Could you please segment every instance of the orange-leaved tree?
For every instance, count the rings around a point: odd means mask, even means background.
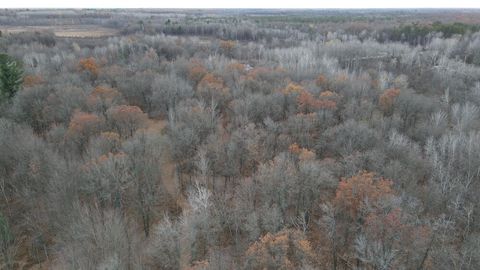
[[[323,89],[328,89],[330,88],[329,84],[329,80],[325,75],[321,74],[316,78],[315,83],[315,84],[319,87]]]
[[[80,152],[83,152],[86,144],[89,140],[92,135],[99,133],[102,129],[104,125],[104,119],[93,113],[88,113],[80,111],[76,111],[73,115],[69,124],[68,129],[66,133],[66,139],[74,143],[78,148]]]
[[[245,254],[245,267],[248,269],[297,269],[310,266],[313,262],[315,257],[313,250],[310,243],[302,232],[297,230],[286,229],[274,234],[268,233],[262,237],[248,248]]]
[[[373,172],[362,171],[348,178],[343,178],[338,185],[333,204],[326,204],[322,205],[323,215],[321,222],[321,229],[328,237],[329,242],[325,243],[325,254],[330,254],[324,258],[330,257],[331,261],[325,264],[331,264],[334,270],[341,264],[339,258],[345,257],[341,254],[349,254],[357,246],[359,238],[365,230],[366,226],[365,222],[371,213],[381,212],[385,201],[391,201],[394,196],[394,192],[391,181],[376,176]],[[355,264],[360,267],[360,260],[354,256],[348,255],[351,258],[343,259],[348,264]]]
[[[207,68],[198,60],[193,60],[189,63],[188,68],[188,76],[189,80],[193,82],[193,85],[197,85],[208,72]]]
[[[282,93],[286,95],[293,94],[300,94],[304,92],[305,92],[305,90],[303,86],[299,84],[291,82],[292,83],[288,83],[286,87],[283,90],[282,88]]]
[[[91,109],[101,112],[104,115],[107,109],[113,105],[116,105],[122,101],[122,96],[120,92],[114,88],[106,86],[97,86],[92,91],[88,97],[87,103]]]
[[[123,137],[133,136],[134,132],[138,129],[146,126],[148,119],[147,115],[137,106],[121,105],[117,105],[119,106],[114,106],[108,109],[106,113],[107,114],[107,118],[111,126]]]
[[[295,143],[289,146],[289,152],[291,152],[293,154],[298,155],[298,159],[301,161],[311,160],[315,159],[315,152],[312,151],[305,148],[300,147],[297,143]]]
[[[355,221],[358,216],[358,213],[369,204],[374,206],[383,200],[394,195],[394,191],[392,188],[392,181],[378,177],[372,172],[363,171],[349,178],[345,178],[341,180],[337,188],[334,202],[337,207],[350,215]]]
[[[79,67],[81,71],[87,71],[91,76],[94,81],[97,77],[99,73],[99,68],[95,58],[91,57],[88,58],[80,59],[79,63]]]
[[[230,92],[229,88],[225,84],[222,78],[213,74],[207,73],[202,79],[199,83],[197,88],[197,92],[205,101],[209,101],[214,100],[221,106],[226,102],[229,96]]]
[[[232,40],[223,40],[221,41],[220,42],[220,48],[222,52],[223,53],[228,56],[233,56],[233,53],[236,46],[236,41]]]
[[[322,92],[320,98],[316,98],[309,92],[303,89],[297,98],[297,103],[299,108],[299,112],[307,114],[319,110],[335,110],[337,105],[333,98],[335,98],[335,93],[328,91]]]
[[[387,114],[391,114],[395,100],[400,94],[400,89],[391,88],[386,90],[380,95],[379,100],[379,105],[382,111]]]

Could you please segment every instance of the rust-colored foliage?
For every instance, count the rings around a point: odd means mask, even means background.
[[[100,117],[95,114],[78,111],[76,112],[75,112],[70,122],[67,133],[81,133],[94,131],[98,129],[99,127],[103,122],[103,121]]]
[[[114,117],[114,119],[118,119],[134,117],[134,118],[139,117],[143,118],[145,115],[141,109],[137,106],[121,105],[113,107],[108,111],[110,112],[110,116]]]
[[[236,46],[236,41],[232,40],[224,40],[220,41],[220,47],[224,54],[231,55]]]
[[[313,111],[320,110],[320,109],[335,110],[336,108],[336,102],[333,100],[328,99],[332,96],[328,96],[331,94],[324,94],[321,98],[316,98],[309,92],[305,90],[303,90],[297,98],[297,103],[299,107],[299,111],[303,113],[309,113]],[[333,92],[329,92],[332,93],[331,95],[333,96]]]
[[[329,88],[329,84],[328,80],[326,76],[322,74],[321,74],[316,78],[315,82],[317,86],[323,89],[327,89]]]
[[[386,208],[374,209],[367,215],[363,224],[362,225],[363,230],[368,240],[376,242],[395,250],[402,250],[407,254],[412,251],[417,250],[426,250],[431,242],[432,233],[431,228],[425,225],[418,225],[415,218],[412,220],[400,207],[390,209]],[[392,268],[395,269],[399,268],[397,264],[399,262],[395,260],[392,264]]]
[[[395,89],[391,88],[393,89],[388,89],[386,90],[380,95],[379,100],[379,104],[381,109],[385,112],[389,112],[391,109],[393,105],[396,98],[397,97],[398,97],[400,93],[400,89]]]
[[[89,95],[87,100],[87,104],[92,107],[100,107],[104,110],[111,106],[116,102],[114,101],[121,99],[121,94],[115,89],[110,87],[104,86],[97,86]]]
[[[310,92],[303,90],[297,98],[297,102],[299,107],[301,111],[307,112],[315,108],[317,100],[316,100]]]
[[[300,147],[297,143],[295,143],[289,146],[289,152],[294,153],[292,154],[298,155],[299,160],[303,161],[316,159],[315,158],[315,156],[316,156],[314,152],[305,148]]]
[[[264,91],[265,85],[275,86],[279,91],[284,92],[285,89],[279,87],[286,81],[286,75],[284,70],[280,68],[261,67],[254,67],[246,66],[246,75],[241,78],[245,85],[246,85],[251,89],[256,89],[260,91]]]
[[[220,89],[224,88],[224,84],[222,79],[210,73],[207,73],[200,82],[199,85],[199,87],[208,87],[214,89]]]
[[[101,131],[104,124],[104,119],[95,114],[78,111],[76,111],[72,117],[66,134],[66,138],[77,144],[77,145],[81,151],[83,150],[85,145],[88,141],[91,136]]]
[[[108,118],[121,135],[124,137],[133,135],[134,131],[145,126],[147,123],[148,117],[139,107],[135,106],[123,105],[115,106],[107,110],[107,114]]]
[[[250,69],[248,72],[246,79],[251,80],[255,80],[262,77],[267,75],[273,73],[273,70],[266,67],[257,67]]]
[[[314,253],[310,243],[306,238],[304,234],[296,230],[286,229],[274,234],[268,233],[262,237],[248,248],[246,252],[247,267],[250,269],[298,269],[303,261],[313,260],[314,256]]]
[[[319,96],[325,98],[331,98],[339,96],[334,92],[327,90],[322,92],[321,92]]]
[[[294,143],[290,145],[289,148],[289,152],[294,153],[292,154],[296,154],[298,155],[301,151],[302,148],[296,143]]]
[[[402,209],[397,207],[389,211],[382,209],[378,211],[371,211],[365,219],[363,226],[366,232],[369,236],[378,240],[385,240],[385,238],[390,238],[400,236],[402,241],[406,241],[410,243],[414,241],[425,243],[431,236],[431,228],[425,225],[418,225],[414,223],[408,222],[408,216]]]
[[[303,148],[302,149],[299,155],[299,160],[304,161],[310,160],[314,160],[316,155],[315,154],[313,151]]]
[[[96,78],[98,76],[99,70],[96,60],[92,57],[88,57],[90,58],[85,58],[80,60],[79,63],[80,70],[84,71],[88,71],[92,76]]]
[[[246,77],[245,75],[247,71],[247,66],[237,61],[234,61],[228,65],[227,68],[228,73],[227,73],[231,80],[235,83],[245,83],[245,79]]]
[[[285,95],[292,94],[297,94],[302,93],[307,91],[299,84],[293,83],[289,83],[283,90],[282,88],[282,93],[287,94]]]
[[[373,212],[368,215],[365,220],[365,224],[364,224],[368,231],[372,232],[373,234],[381,232],[386,232],[391,235],[395,235],[395,232],[399,230],[405,226],[402,221],[402,212],[400,208],[396,208],[388,213],[384,214],[380,214]]]
[[[118,133],[107,131],[109,132],[103,132],[100,134],[101,138],[111,141],[120,142],[120,137]]]
[[[236,45],[236,41],[232,40],[222,40],[220,43],[220,47],[225,50],[232,50]]]
[[[227,67],[228,70],[235,72],[243,73],[246,69],[246,66],[243,64],[238,62],[234,62],[230,64]]]
[[[200,94],[201,95],[208,100],[210,97],[227,96],[229,93],[229,88],[225,86],[224,82],[223,82],[222,78],[221,78],[210,73],[207,73],[202,79],[199,83],[197,89]]]
[[[319,100],[314,97],[310,92],[303,90],[297,98],[297,103],[299,107],[300,112],[304,113],[308,113],[314,111],[318,109],[319,101]]]
[[[207,68],[198,60],[192,60],[188,66],[188,79],[195,83],[193,84],[198,84],[202,79],[208,72]]]
[[[381,200],[394,194],[392,187],[392,183],[390,180],[386,180],[382,178],[377,178],[374,173],[363,171],[349,178],[342,179],[337,187],[336,194],[334,201],[335,205],[346,211],[355,219],[360,209],[364,208],[366,201],[374,206],[376,204]]]
[[[45,82],[42,77],[41,77],[38,75],[26,75],[23,80],[23,83],[24,87],[32,87],[37,85],[42,84]]]
[[[325,100],[321,99],[319,100],[318,100],[316,104],[315,103],[317,109],[335,110],[337,106],[337,103],[335,101],[329,100]]]
[[[98,98],[108,100],[112,100],[120,95],[120,94],[116,89],[105,86],[98,86],[91,92],[90,96],[93,98]]]

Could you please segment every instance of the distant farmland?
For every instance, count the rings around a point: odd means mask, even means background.
[[[3,33],[9,33],[14,34],[24,32],[52,32],[58,37],[62,37],[91,38],[104,37],[116,35],[118,32],[118,30],[110,28],[103,27],[92,25],[54,25],[50,26],[1,26],[0,29]]]

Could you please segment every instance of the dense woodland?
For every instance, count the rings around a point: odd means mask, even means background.
[[[1,10],[0,26],[85,24],[110,27],[119,31],[115,36],[95,38],[60,38],[50,31],[2,33],[0,43],[0,269],[96,269],[103,270],[170,269],[353,269],[376,270],[399,269],[480,269],[480,27],[480,10],[281,11],[251,10],[182,11],[178,10],[77,10],[69,11]]]

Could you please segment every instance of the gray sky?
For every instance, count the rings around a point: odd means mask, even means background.
[[[396,1],[382,0],[306,0],[285,1],[279,0],[274,1],[270,0],[204,0],[79,0],[75,1],[57,0],[0,0],[0,8],[480,8],[480,0],[400,0]]]

